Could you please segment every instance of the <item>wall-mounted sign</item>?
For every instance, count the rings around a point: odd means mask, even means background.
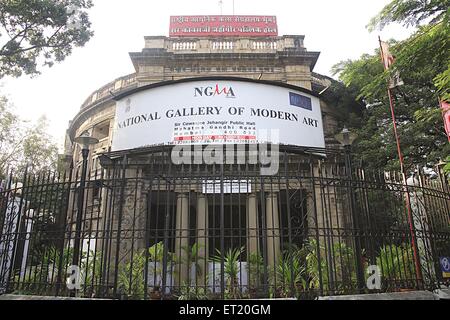
[[[112,147],[113,151],[160,145],[254,144],[267,143],[324,148],[325,143],[319,98],[303,92],[280,86],[256,82],[229,80],[194,80],[143,89],[125,97],[117,102],[115,124]]]
[[[277,20],[275,16],[246,16],[209,15],[205,16],[170,16],[170,29],[169,33],[170,37],[194,37],[227,36],[241,36],[257,37],[278,36],[278,31]]]
[[[443,278],[450,278],[450,257],[441,257],[440,259],[440,263],[441,269],[443,276]]]

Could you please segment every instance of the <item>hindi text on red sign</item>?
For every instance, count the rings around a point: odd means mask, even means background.
[[[255,37],[278,36],[278,30],[277,21],[275,16],[223,16],[212,15],[210,16],[171,16],[170,21],[170,37],[195,37],[218,36],[248,36]]]

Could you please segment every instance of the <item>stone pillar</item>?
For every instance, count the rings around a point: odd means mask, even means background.
[[[107,212],[104,212],[102,218],[99,222],[99,226],[103,226],[106,222],[105,238],[96,240],[96,249],[109,254],[105,259],[108,259],[103,267],[105,273],[108,273],[108,282],[119,281],[116,274],[129,263],[136,253],[146,247],[144,236],[140,236],[139,229],[145,227],[145,216],[146,212],[145,203],[140,200],[143,192],[142,169],[121,169],[126,171],[119,171],[118,180],[124,182],[123,189],[120,187],[118,193],[110,192],[108,197],[112,197],[104,203],[109,203],[109,209],[107,204],[101,208]]]
[[[256,194],[249,194],[247,200],[246,210],[247,216],[247,226],[248,232],[247,247],[247,252],[248,256],[254,253],[259,253],[258,246],[259,248],[258,215],[257,198]]]
[[[266,199],[266,215],[267,237],[267,251],[268,265],[272,268],[274,268],[277,262],[280,255],[280,231],[278,203],[278,198],[276,193],[269,193]]]
[[[187,194],[181,193],[177,194],[176,218],[176,222],[175,255],[178,262],[176,269],[178,273],[175,278],[175,284],[182,285],[187,279],[188,271],[186,250],[189,244],[189,201]]]
[[[201,266],[201,275],[197,283],[200,285],[206,285],[205,278],[206,280],[206,274],[208,271],[208,213],[208,200],[206,195],[199,193],[197,197],[197,233],[198,255],[198,262],[196,261],[199,266]],[[190,281],[195,283],[195,278]]]
[[[428,219],[425,202],[425,198],[421,188],[423,187],[420,181],[415,177],[413,176],[407,179],[406,183],[409,187],[408,189],[411,212],[415,230],[415,234],[420,266],[423,278],[427,286],[431,286],[436,276],[435,267],[434,269],[433,260],[432,249],[429,236],[430,234],[430,226]]]

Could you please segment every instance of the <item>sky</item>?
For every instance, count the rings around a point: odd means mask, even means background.
[[[7,78],[0,80],[0,95],[6,95],[17,111],[24,119],[33,121],[45,114],[50,122],[49,134],[53,136],[62,151],[65,135],[69,121],[75,117],[81,105],[92,92],[117,78],[135,72],[129,56],[129,52],[140,52],[144,46],[144,36],[169,35],[169,16],[174,15],[233,15],[233,0],[223,0],[222,10],[218,0],[166,0],[162,1],[140,0],[93,0],[94,6],[90,11],[90,17],[95,35],[85,47],[76,49],[65,61],[49,69],[43,69],[42,75],[32,78],[25,76],[17,79]],[[399,40],[405,39],[412,31],[397,25],[390,26],[381,31],[370,32],[365,28],[369,20],[391,0],[275,0],[234,0],[234,15],[276,15],[278,21],[279,35],[305,35],[305,46],[310,51],[320,51],[321,55],[314,71],[321,74],[332,76],[331,71],[332,66],[342,60],[356,59],[364,53],[372,53],[378,45],[378,36],[387,39],[393,38]]]

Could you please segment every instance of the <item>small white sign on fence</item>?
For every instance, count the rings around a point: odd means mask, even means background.
[[[223,180],[223,193],[228,194],[236,194],[251,193],[251,180]],[[205,180],[202,182],[203,186],[203,194],[220,194],[222,190],[222,184],[220,180]]]

